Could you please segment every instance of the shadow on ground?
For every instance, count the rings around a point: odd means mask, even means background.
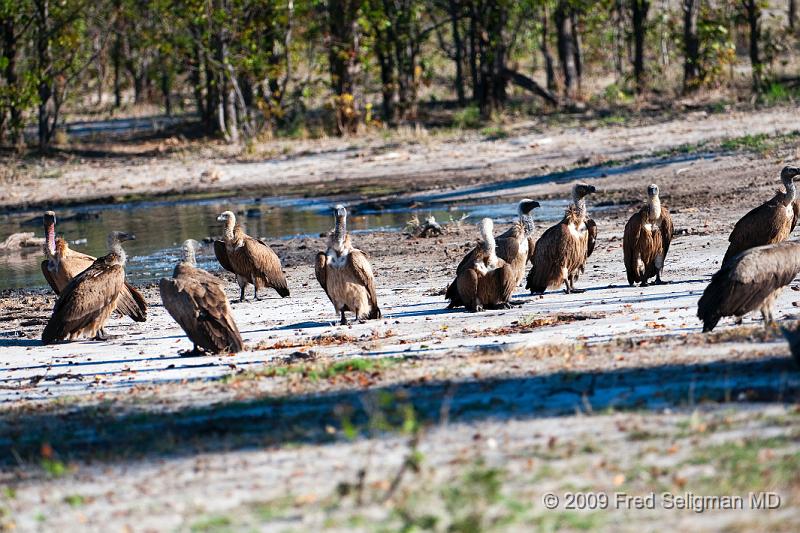
[[[49,443],[62,460],[129,460],[168,455],[189,455],[203,451],[261,448],[289,443],[323,443],[342,438],[343,431],[330,432],[330,427],[342,428],[345,424],[365,433],[370,421],[369,405],[385,405],[385,409],[399,413],[398,405],[412,405],[421,423],[438,423],[446,411],[449,422],[462,422],[561,416],[615,409],[654,409],[687,407],[706,402],[720,403],[751,402],[792,402],[800,400],[800,373],[791,358],[775,357],[752,361],[660,366],[584,373],[560,372],[538,376],[451,382],[438,382],[300,396],[267,397],[243,402],[229,402],[168,412],[160,411],[157,404],[139,403],[121,415],[113,404],[61,408],[56,412],[6,412],[0,419],[0,459],[6,468],[39,462],[42,444]]]

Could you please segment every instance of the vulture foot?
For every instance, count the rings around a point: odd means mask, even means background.
[[[585,293],[586,291],[586,289],[580,289],[572,288],[571,293],[577,293],[575,294]]]
[[[509,306],[510,309],[510,306],[523,306],[525,302],[521,300],[509,300],[507,303]]]

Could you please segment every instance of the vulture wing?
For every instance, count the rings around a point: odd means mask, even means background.
[[[134,287],[125,281],[124,287],[120,294],[117,304],[116,310],[123,315],[127,316],[137,322],[143,322],[146,320],[147,308],[145,300],[141,293]]]
[[[236,273],[229,259],[227,252],[226,246],[224,241],[220,240],[214,240],[214,251],[217,258],[221,266],[226,270],[235,274]]]
[[[327,256],[325,252],[320,252],[316,255],[315,264],[315,276],[318,281],[328,297],[332,301],[333,301],[327,288]]]
[[[270,285],[283,297],[289,296],[289,292],[285,276],[281,268],[281,264],[280,260],[270,246],[263,242],[248,236],[245,239],[245,248],[252,262],[252,267],[262,276],[266,277]]]
[[[348,262],[352,271],[360,283],[367,289],[371,306],[373,311],[378,316],[370,316],[370,318],[380,318],[381,314],[379,309],[378,304],[374,281],[374,277],[370,263],[365,254],[361,251],[357,249],[353,249],[348,255]]]
[[[477,259],[480,247],[476,246],[465,255],[457,267],[456,276],[452,283],[448,287],[444,298],[451,301],[447,308],[453,308],[464,304],[460,296],[458,286],[459,288],[458,277],[472,267]]]
[[[587,249],[586,256],[587,258],[591,256],[595,247],[596,242],[597,238],[597,225],[593,219],[587,219],[586,224],[588,235]]]
[[[773,199],[753,209],[743,216],[735,225],[728,239],[730,244],[723,259],[723,264],[739,253],[752,247],[765,245],[774,242],[785,228],[783,226],[782,205]]]
[[[641,211],[638,211],[631,216],[624,229],[623,242],[623,247],[624,263],[626,271],[628,283],[631,285],[638,281],[637,271],[636,266],[637,260],[638,242],[640,237],[642,226],[642,220]]]
[[[670,213],[666,207],[662,207],[661,214],[662,224],[661,222],[660,230],[662,239],[663,257],[666,258],[674,232],[674,228]]]
[[[41,262],[41,269],[44,277],[55,294],[59,296],[60,292],[52,273],[48,269],[49,260],[45,260]]]
[[[62,292],[54,308],[53,313],[42,335],[42,339],[45,345],[64,338],[72,333],[88,326],[95,320],[110,306],[115,305],[120,293],[124,286],[124,270],[122,266],[104,264],[104,257],[100,257],[95,263],[72,280]]]

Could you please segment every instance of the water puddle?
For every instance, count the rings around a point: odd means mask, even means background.
[[[332,206],[337,202],[326,198],[319,199],[285,198],[254,198],[140,202],[128,204],[83,206],[57,212],[59,219],[57,230],[76,250],[96,256],[106,253],[105,242],[109,230],[122,230],[136,234],[137,240],[125,244],[129,257],[127,276],[134,282],[153,281],[170,274],[179,254],[180,243],[189,238],[200,239],[221,234],[221,227],[215,217],[224,210],[235,211],[249,234],[271,241],[301,236],[317,237],[332,227]],[[414,213],[421,219],[433,214],[440,223],[458,219],[465,214],[468,222],[476,223],[482,217],[492,217],[499,225],[515,219],[516,202],[489,204],[437,204],[434,208],[421,207],[417,208],[401,207],[383,210],[363,209],[349,217],[349,229],[357,233],[380,230],[401,231]],[[0,289],[39,287],[47,286],[40,270],[42,254],[38,248],[30,248],[21,253],[0,253]],[[43,236],[40,211],[0,214],[0,241],[15,232],[33,232],[39,237]],[[543,201],[535,213],[537,221],[548,223],[561,219],[567,200]],[[199,265],[210,270],[220,269],[210,248],[206,247],[198,258]]]

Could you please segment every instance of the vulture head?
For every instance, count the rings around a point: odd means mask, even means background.
[[[136,239],[135,235],[124,232],[118,231],[111,231],[108,236],[107,241],[109,248],[114,248],[115,246],[127,241],[134,240]]]
[[[521,215],[527,215],[534,209],[540,207],[540,204],[536,201],[528,199],[524,199],[519,202],[518,209],[518,213]]]
[[[199,242],[193,239],[189,239],[183,242],[182,249],[182,261],[191,265],[194,266],[196,265],[196,252],[199,246]]]
[[[573,191],[573,196],[577,199],[583,198],[589,194],[592,194],[596,192],[596,187],[594,186],[582,183],[574,184]]]
[[[649,198],[655,198],[659,196],[659,189],[657,185],[656,184],[652,184],[648,186],[647,193]]]
[[[341,204],[337,204],[334,208],[334,215],[336,219],[344,218],[347,216],[347,212],[345,207]]]
[[[231,211],[226,211],[222,213],[217,217],[218,222],[219,221],[228,223],[232,222],[235,223],[235,218],[236,220],[235,214]]]
[[[800,167],[789,166],[785,166],[781,172],[781,179],[784,184],[791,182],[799,176],[800,176]]]

